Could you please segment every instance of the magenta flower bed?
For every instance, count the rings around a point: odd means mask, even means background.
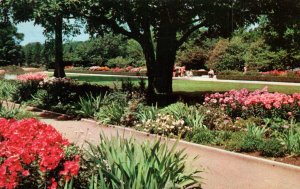
[[[279,93],[269,93],[266,86],[263,90],[257,90],[253,92],[249,92],[247,89],[237,90],[232,90],[227,92],[223,94],[218,93],[207,95],[205,99],[205,104],[209,106],[218,107],[225,110],[230,116],[235,117],[241,117],[246,118],[250,116],[258,116],[263,118],[268,117],[278,117],[287,119],[299,115],[300,107],[300,94],[297,93],[290,95]]]

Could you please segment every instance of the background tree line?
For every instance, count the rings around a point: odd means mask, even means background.
[[[240,69],[245,65],[259,69],[273,69],[278,62],[281,68],[295,68],[299,62],[299,38],[300,0],[255,0],[251,1],[239,0],[217,0],[213,1],[201,0],[168,0],[164,1],[152,0],[89,0],[85,1],[77,0],[50,1],[39,0],[35,1],[25,0],[21,1],[9,0],[0,1],[1,9],[16,23],[32,20],[37,24],[41,24],[45,29],[46,35],[52,35],[54,39],[55,70],[54,77],[65,77],[63,60],[67,51],[72,52],[72,48],[63,47],[63,34],[75,34],[79,32],[75,25],[70,23],[69,19],[83,20],[86,24],[88,32],[95,36],[102,36],[106,33],[120,34],[128,39],[134,40],[142,49],[148,76],[148,94],[161,93],[168,94],[172,93],[172,73],[175,62],[184,63],[185,57],[189,56],[193,59],[200,59],[203,65],[206,61],[208,66],[217,70],[232,69]],[[107,54],[112,54],[115,62],[121,62],[123,58],[128,58],[128,54],[124,56],[121,52],[114,54],[120,46],[109,53],[101,50],[101,58],[93,53],[88,56],[94,62],[109,63],[111,59]],[[260,26],[249,33],[248,28],[256,24]]]

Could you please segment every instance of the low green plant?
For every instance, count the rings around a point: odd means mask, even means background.
[[[189,108],[189,112],[185,119],[186,124],[191,127],[194,128],[202,128],[206,129],[207,128],[204,124],[204,122],[203,124],[205,118],[204,114],[199,111],[197,107],[194,106],[190,106]]]
[[[300,153],[300,134],[299,130],[292,126],[292,127],[288,129],[289,130],[285,132],[280,134],[279,138],[282,143],[286,146],[288,152],[295,155],[299,155]]]
[[[12,82],[10,81],[0,80],[0,100],[11,100],[13,95],[14,94],[15,94],[17,89],[16,85]]]
[[[185,138],[187,140],[195,143],[202,144],[212,144],[214,140],[214,137],[213,132],[207,129],[200,128],[196,128],[189,132]]]
[[[260,146],[259,147],[260,152],[261,150],[261,155],[269,157],[281,157],[285,155],[286,150],[282,144],[278,139],[272,138],[273,139],[268,139],[262,142]]]
[[[153,189],[172,188],[176,189],[191,188],[201,188],[197,175],[200,171],[188,171],[186,164],[187,155],[182,151],[176,151],[176,143],[172,148],[168,148],[168,145],[159,141],[153,143],[145,142],[140,144],[133,139],[125,139],[119,136],[109,139],[100,134],[100,143],[96,146],[90,143],[87,153],[88,166],[90,171],[93,171],[93,175],[90,180],[90,188],[93,189],[99,188],[104,189],[126,189],[149,188]]]
[[[258,138],[252,135],[250,135],[244,132],[236,132],[232,134],[231,138],[227,143],[225,147],[227,147],[225,148],[232,151],[243,152],[253,152],[258,150],[261,143],[262,143],[262,139],[260,138]]]
[[[100,121],[101,123],[106,124],[118,124],[121,122],[121,118],[122,118],[125,111],[125,104],[118,102],[113,101],[111,104],[107,104],[102,106],[99,112],[95,114],[96,119]]]
[[[269,130],[265,127],[267,126],[258,126],[254,123],[248,123],[247,126],[247,131],[249,136],[254,136],[256,138],[262,139],[265,135],[265,133]]]
[[[233,132],[229,131],[215,131],[214,134],[215,137],[213,143],[214,144],[218,146],[225,145],[227,141],[229,141],[231,139],[232,135]]]
[[[136,114],[137,119],[141,122],[146,122],[148,120],[155,120],[157,117],[158,108],[156,104],[156,106],[151,105],[153,106],[146,106],[142,104],[141,103],[138,107]]]
[[[85,97],[80,97],[77,105],[79,109],[77,112],[79,114],[85,117],[94,117],[95,113],[98,112],[99,112],[100,108],[101,107],[103,103],[103,99],[105,98],[105,94],[104,97],[100,96],[100,95],[95,97],[91,94],[90,94]]]
[[[172,104],[160,110],[160,113],[163,114],[168,114],[174,116],[175,119],[185,119],[187,116],[189,111],[189,107],[185,104],[181,102],[177,102],[177,103]]]
[[[9,103],[8,101],[0,101],[0,118],[13,119],[22,120],[20,119],[36,117],[35,115],[30,112],[26,111],[21,105],[17,105],[13,103]]]

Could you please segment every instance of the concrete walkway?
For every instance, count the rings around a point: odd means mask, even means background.
[[[232,83],[251,84],[258,84],[275,85],[294,86],[300,86],[300,83],[282,82],[277,82],[259,81],[254,81],[236,80],[222,80],[215,78],[210,78],[204,77],[195,76],[191,77],[176,77],[172,79],[177,80],[184,80],[203,81],[219,82],[224,83]],[[70,76],[74,75],[83,76],[94,76],[103,77],[107,76],[111,77],[115,77],[134,78],[148,78],[144,76],[133,76],[115,75],[98,74],[94,74],[76,73],[65,73]],[[51,72],[44,72],[47,73],[53,73]]]
[[[253,157],[247,156],[205,146],[193,144],[188,142],[180,141],[177,147],[179,149],[186,149],[192,167],[204,170],[200,175],[203,179],[203,188],[206,189],[300,189],[300,167],[293,166]],[[157,137],[126,128],[118,127],[114,127],[98,126],[95,122],[79,121],[59,121],[52,119],[40,119],[44,122],[53,126],[67,138],[78,145],[83,145],[85,140],[97,144],[99,141],[99,133],[103,133],[107,136],[123,136],[127,138],[134,137],[139,142],[147,140],[155,140]],[[173,140],[166,141],[171,145],[175,142]],[[198,159],[192,160],[194,156],[198,156]]]

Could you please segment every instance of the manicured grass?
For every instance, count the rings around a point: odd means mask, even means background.
[[[216,91],[220,92],[227,91],[233,89],[239,89],[246,88],[252,91],[256,89],[261,89],[267,85],[270,92],[278,92],[290,94],[293,93],[300,93],[300,86],[288,86],[276,85],[254,84],[246,84],[222,82],[206,81],[202,81],[180,80],[173,80],[173,88],[175,92],[193,92]],[[122,78],[124,80],[128,79],[136,83],[140,80],[136,78],[129,78],[123,77],[125,78],[106,76],[83,76],[67,75],[71,78],[76,79],[81,82],[88,82],[96,84],[105,85],[112,87],[116,86],[120,87]]]

